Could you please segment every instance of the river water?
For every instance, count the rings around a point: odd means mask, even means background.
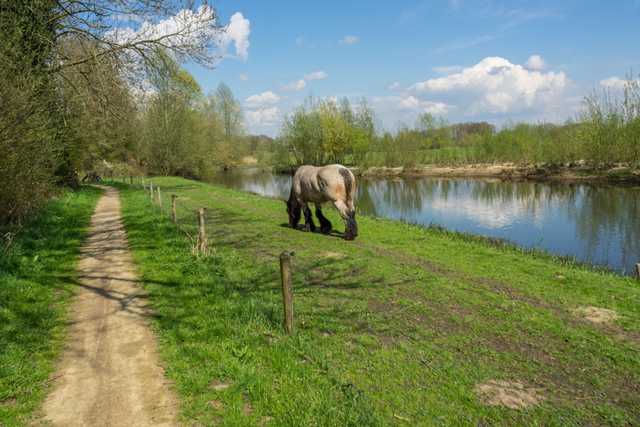
[[[414,221],[427,225],[433,222],[453,229],[494,237],[504,237],[527,247],[540,244],[542,248],[554,253],[576,255],[582,260],[598,264],[606,264],[627,275],[635,274],[635,263],[640,263],[640,187],[627,187],[596,184],[566,183],[513,182],[496,179],[372,178],[356,177],[355,205],[362,213],[399,220]],[[241,169],[219,173],[211,176],[205,181],[232,189],[250,191],[267,196],[288,197],[292,177],[262,172],[257,169]],[[287,215],[283,208],[283,218]]]

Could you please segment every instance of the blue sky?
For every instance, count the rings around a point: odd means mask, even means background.
[[[245,108],[245,114],[252,133],[276,137],[280,119],[311,92],[317,96],[347,97],[353,102],[364,96],[372,104],[386,127],[392,128],[398,120],[412,124],[419,113],[426,112],[447,118],[452,122],[485,121],[499,125],[509,118],[530,122],[541,120],[558,123],[575,114],[586,92],[610,87],[613,95],[621,95],[622,81],[634,69],[635,77],[640,71],[640,44],[639,40],[640,0],[598,2],[594,1],[396,1],[337,2],[329,1],[287,1],[269,2],[221,0],[216,6],[223,24],[230,24],[222,59],[216,69],[210,70],[195,66],[186,66],[207,93],[224,80]]]

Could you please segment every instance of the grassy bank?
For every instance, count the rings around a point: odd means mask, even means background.
[[[391,425],[492,425],[496,423],[544,425],[632,425],[640,420],[640,369],[637,362],[640,345],[640,302],[638,281],[560,264],[552,259],[451,234],[376,218],[359,217],[360,236],[350,244],[338,238],[344,228],[335,210],[325,213],[335,226],[330,237],[288,229],[283,202],[176,178],[154,178],[154,185],[161,185],[165,206],[164,215],[139,191],[122,187],[124,220],[142,279],[158,314],[154,323],[161,340],[166,369],[182,399],[181,418],[200,425],[219,421],[220,425]],[[295,250],[293,274],[297,331],[291,337],[284,333],[277,254]],[[206,207],[209,254],[198,257],[191,253],[191,237],[197,236],[195,208]],[[170,194],[179,195],[178,214],[182,228],[175,228],[167,217]],[[621,316],[602,324],[590,320],[590,307],[608,310],[602,314]]]
[[[103,190],[90,187],[83,187],[76,192],[70,192],[49,203],[36,215],[21,227],[15,228],[0,241],[0,425],[9,426],[20,425],[39,409],[53,371],[55,358],[59,355],[63,344],[65,327],[69,321],[67,308],[77,291],[78,275],[76,265],[93,210]]]

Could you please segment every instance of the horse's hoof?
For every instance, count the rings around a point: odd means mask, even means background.
[[[331,232],[331,228],[329,227],[327,228],[322,228],[321,230],[322,234],[326,235],[330,233]]]
[[[302,229],[303,232],[309,232],[311,231],[309,226],[304,226]]]
[[[345,233],[344,235],[343,233],[343,239],[346,241],[351,241],[355,239],[355,238],[356,237],[351,234],[349,234]]]

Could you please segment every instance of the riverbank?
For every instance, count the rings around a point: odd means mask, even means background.
[[[383,177],[398,176],[421,177],[456,178],[496,178],[508,180],[518,180],[561,181],[570,182],[575,181],[613,183],[627,185],[640,184],[640,168],[624,164],[606,165],[595,167],[588,165],[583,161],[563,165],[549,164],[518,164],[512,163],[490,164],[492,163],[478,164],[454,162],[450,164],[434,165],[422,165],[410,168],[400,167],[366,167],[346,165],[356,176],[371,177]],[[254,157],[246,157],[239,168],[258,168],[265,171],[279,173],[292,174],[296,171],[294,167],[283,169],[274,168],[259,162]]]
[[[510,163],[502,164],[472,164],[460,166],[425,166],[413,168],[368,168],[350,167],[353,173],[360,176],[410,176],[452,178],[456,177],[463,178],[482,178],[521,179],[569,181],[608,182],[631,184],[640,183],[640,168],[635,168],[623,165],[595,169],[582,163],[564,166],[541,164],[519,165]]]
[[[629,409],[640,406],[637,388],[640,370],[635,362],[640,346],[640,287],[636,280],[602,273],[509,246],[373,217],[358,216],[360,235],[353,243],[339,239],[344,227],[336,211],[329,209],[324,213],[335,226],[330,236],[289,229],[282,201],[177,178],[154,177],[154,185],[162,188],[164,208],[161,212],[141,191],[118,184],[123,202],[123,219],[142,281],[158,314],[153,321],[163,346],[161,350],[167,373],[181,398],[180,408],[183,420],[203,424],[216,421],[225,424],[236,422],[283,425],[382,425],[403,421],[415,425],[430,425],[435,419],[450,425],[475,425],[480,418],[489,423],[504,420],[558,422],[565,417],[620,426],[639,422],[638,414]],[[284,251],[295,251],[293,275],[296,332],[291,336],[284,333],[278,255]],[[194,253],[198,207],[204,207],[208,250],[203,254]],[[170,193],[178,196],[178,228],[171,225]]]
[[[5,234],[0,242],[0,425],[5,426],[33,425],[28,420],[40,412],[40,407],[51,384],[55,363],[64,346],[67,328],[71,321],[68,309],[79,290],[79,273],[77,263],[95,205],[102,194],[102,190],[83,186],[78,191],[62,194],[59,199],[51,201],[27,222]]]

